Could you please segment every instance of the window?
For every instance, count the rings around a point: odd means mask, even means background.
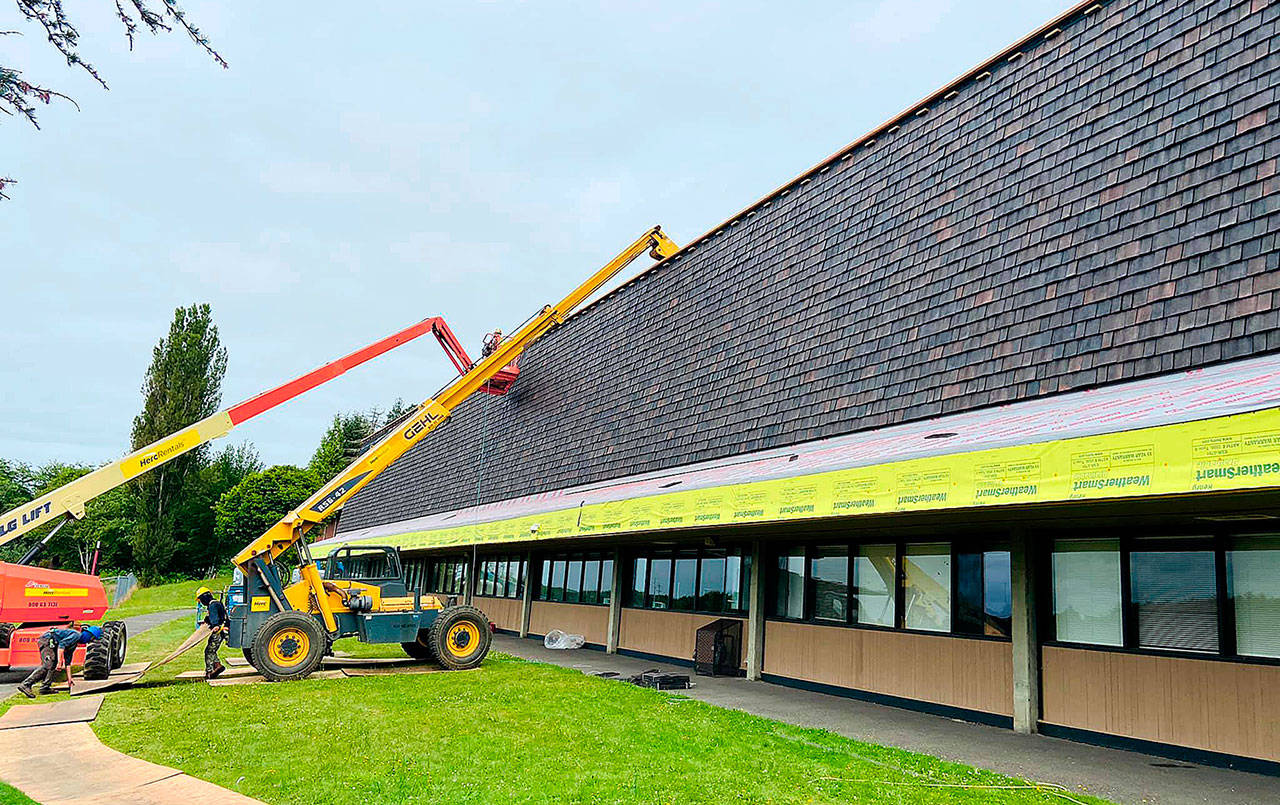
[[[644,557],[638,557],[634,560],[631,585],[629,589],[629,606],[641,608],[646,606],[646,595],[648,575],[648,559]]]
[[[552,562],[551,581],[548,600],[554,602],[563,602],[565,598],[565,593],[566,561],[557,559]]]
[[[656,553],[634,557],[632,578],[627,600],[627,606],[715,614],[741,614],[745,599],[742,585],[746,583],[748,563],[744,563],[740,548],[704,548]],[[602,564],[602,578],[612,575],[612,563],[607,561]]]
[[[582,603],[594,604],[599,603],[600,577],[601,560],[597,559],[589,559],[583,564]]]
[[[1234,604],[1236,653],[1243,656],[1280,658],[1280,535],[1235,538],[1227,555],[1228,595]]]
[[[551,555],[542,561],[542,583],[537,591],[536,598],[542,601],[594,604],[601,603],[607,604],[610,596],[605,593],[612,581],[612,561],[608,562],[609,578],[601,580],[601,568],[606,564],[599,552]]]
[[[692,555],[686,553],[677,555],[674,561],[674,569],[671,599],[671,608],[676,610],[691,611],[696,608],[697,598],[697,591],[698,557],[695,551]]]
[[[724,596],[724,611],[746,611],[746,592],[745,587],[750,576],[751,556],[736,552],[726,557]]]
[[[648,606],[655,609],[670,609],[670,599],[672,560],[668,558],[656,558],[651,560],[650,565],[648,596]]]
[[[725,607],[725,588],[727,559],[724,551],[707,552],[702,560],[700,574],[697,609],[704,611],[722,611]]]
[[[1121,563],[1118,540],[1059,540],[1055,542],[1052,556],[1053,600],[1056,639],[1061,641],[1116,646],[1123,645],[1121,610]]]
[[[613,559],[602,559],[600,567],[599,603],[603,605],[610,605],[612,598],[612,594],[614,579],[614,564]]]
[[[820,546],[814,549],[810,564],[809,577],[813,598],[813,615],[815,619],[846,622],[848,618],[849,588],[849,552],[847,546]]]
[[[946,632],[951,631],[951,559],[949,543],[933,543],[907,544],[904,556],[904,627],[910,629]]]
[[[1011,633],[1012,596],[1009,551],[987,551],[983,552],[956,552],[955,557],[956,566],[954,612],[956,633],[1008,637]]]
[[[1191,544],[1182,549],[1135,549],[1130,554],[1131,599],[1136,619],[1138,647],[1214,652],[1219,650],[1217,592],[1215,552],[1210,548],[1198,550]],[[1149,544],[1144,540],[1138,542],[1139,547]]]
[[[777,617],[799,619],[804,618],[804,554],[801,548],[777,556],[774,613]]]
[[[567,603],[577,603],[581,600],[580,595],[582,587],[583,573],[583,563],[581,559],[569,559],[567,563],[564,600]]]
[[[421,592],[443,595],[462,595],[466,588],[465,579],[469,559],[461,556],[439,557],[428,559],[423,565]]]
[[[896,625],[896,546],[892,544],[859,546],[854,568],[857,622],[862,624],[892,627]]]
[[[527,561],[519,556],[505,556],[503,557],[483,557],[477,563],[477,577],[474,591],[477,596],[493,597],[520,598],[523,594],[524,577],[527,569]]]

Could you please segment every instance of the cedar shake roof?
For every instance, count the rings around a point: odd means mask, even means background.
[[[1280,51],[1273,51],[1280,6],[1260,0],[1118,0],[1079,6],[594,304],[540,340],[521,359],[521,376],[507,397],[479,395],[345,506],[340,532],[501,500],[1205,365],[1280,350],[1280,226],[1275,177],[1280,134]]]

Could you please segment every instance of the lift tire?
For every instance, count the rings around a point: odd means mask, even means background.
[[[435,655],[434,659],[443,667],[450,670],[465,670],[479,666],[489,651],[492,637],[487,616],[477,608],[465,605],[445,608],[430,627],[429,644]]]
[[[12,635],[15,630],[17,625],[12,623],[0,623],[0,648],[9,648]]]
[[[107,642],[110,647],[110,667],[112,671],[124,666],[128,645],[128,632],[127,625],[122,621],[111,621],[103,623],[103,642]]]
[[[242,650],[242,654],[251,667],[256,667],[253,655],[252,650],[249,646],[245,646]]]
[[[112,657],[111,642],[104,627],[104,638],[90,642],[85,648],[85,658],[83,672],[84,679],[88,681],[105,680],[110,676]]]
[[[287,611],[274,614],[260,627],[254,637],[250,648],[255,662],[254,667],[269,681],[287,681],[304,678],[319,667],[323,658],[326,645],[327,634],[315,617],[309,614],[295,611]]]
[[[417,641],[401,643],[403,650],[411,657],[420,660],[436,662],[437,660],[431,639],[431,630],[422,628],[418,633]]]

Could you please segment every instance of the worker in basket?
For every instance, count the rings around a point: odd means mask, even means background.
[[[40,653],[41,665],[34,671],[16,689],[29,698],[35,698],[36,694],[31,687],[38,682],[42,683],[38,692],[42,694],[51,693],[59,662],[59,651],[63,656],[63,664],[67,670],[68,684],[69,690],[71,685],[71,669],[75,651],[80,645],[89,643],[101,637],[101,629],[94,627],[83,627],[74,621],[63,626],[52,627],[39,636],[36,643]]]
[[[211,630],[204,653],[206,679],[214,679],[226,671],[217,654],[226,637],[228,630],[228,618],[226,609],[222,602],[216,598],[208,587],[200,587],[196,594],[198,605],[203,607],[206,613],[201,623],[209,626]]]

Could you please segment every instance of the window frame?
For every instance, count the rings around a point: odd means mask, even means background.
[[[956,554],[1010,550],[1010,533],[993,531],[990,536],[975,538],[964,535],[952,537],[944,533],[907,539],[868,535],[865,539],[854,539],[818,536],[798,541],[777,541],[766,544],[761,560],[768,570],[765,577],[765,620],[769,621],[940,637],[1012,643],[1012,636],[973,634],[957,631],[955,612],[955,577],[957,570]],[[948,543],[951,581],[950,600],[950,627],[946,632],[905,627],[905,561],[907,544]],[[892,594],[894,605],[893,626],[859,622],[855,563],[862,545],[893,545],[895,567]],[[842,621],[815,618],[811,585],[811,564],[816,548],[841,546],[848,548],[846,620]],[[776,614],[778,559],[779,554],[800,551],[804,558],[803,618],[786,617]]]
[[[621,604],[624,608],[697,615],[746,619],[748,614],[746,606],[749,596],[749,573],[756,569],[749,564],[750,546],[733,544],[711,548],[707,547],[683,546],[649,550],[638,550],[624,553],[621,557],[623,577],[621,588],[625,597]],[[723,586],[727,586],[727,562],[735,557],[739,558],[739,591],[738,596],[743,605],[741,609],[728,608],[729,596],[726,589],[720,592],[724,607],[719,610],[700,609],[704,558],[721,559],[726,560],[726,571]],[[683,609],[672,606],[677,562],[682,559],[695,561],[692,599],[693,609]],[[659,608],[653,607],[652,580],[655,563],[665,560],[669,562],[667,577],[667,591],[668,606]],[[632,596],[637,590],[636,568],[641,561],[644,565],[643,602],[640,606],[632,603]]]
[[[1121,645],[1095,644],[1058,640],[1052,613],[1052,588],[1052,541],[1036,556],[1037,568],[1046,581],[1037,592],[1038,628],[1044,637],[1042,646],[1147,656],[1276,666],[1280,666],[1280,658],[1239,655],[1237,646],[1235,601],[1230,596],[1227,575],[1227,553],[1231,551],[1234,540],[1276,534],[1275,528],[1233,529],[1220,526],[1216,528],[1149,530],[1117,535],[1110,533],[1083,533],[1076,535],[1059,535],[1055,538],[1113,538],[1119,542],[1121,585]],[[1208,550],[1213,551],[1218,623],[1218,650],[1214,652],[1175,648],[1143,647],[1138,644],[1138,627],[1136,607],[1132,594],[1131,555],[1135,549],[1141,552],[1156,550]]]

